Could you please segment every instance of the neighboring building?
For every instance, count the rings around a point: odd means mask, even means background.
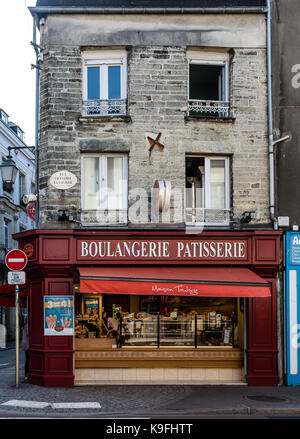
[[[21,201],[24,194],[35,193],[35,161],[33,152],[26,148],[24,133],[20,127],[14,123],[9,121],[9,115],[2,109],[0,109],[0,166],[9,155],[9,147],[14,148],[23,148],[18,150],[12,149],[10,153],[18,169],[16,179],[14,184],[5,184],[1,177],[0,184],[0,275],[0,285],[7,284],[7,269],[5,263],[5,257],[8,251],[19,246],[12,236],[14,233],[26,231],[35,227],[35,222],[26,214],[26,205]],[[14,339],[15,335],[14,322],[14,311],[12,308],[0,307],[0,323],[6,325],[8,339]]]
[[[285,345],[284,358],[286,363],[284,371],[287,385],[300,385],[300,372],[299,368],[300,360],[299,339],[300,317],[299,291],[300,261],[299,257],[300,241],[299,227],[300,223],[300,210],[299,206],[300,188],[299,168],[300,164],[300,128],[299,124],[300,108],[300,61],[299,54],[300,46],[299,25],[300,3],[296,0],[272,0],[272,48],[273,60],[272,64],[273,90],[273,114],[275,139],[290,136],[289,141],[276,145],[277,171],[277,214],[285,231],[285,245],[283,249],[283,270],[282,285],[286,290],[283,296],[285,313],[283,326]]]
[[[71,386],[75,384],[123,383],[246,382],[250,385],[278,385],[281,375],[278,365],[276,280],[280,261],[280,231],[274,230],[269,208],[269,178],[267,76],[266,5],[264,0],[225,0],[123,1],[84,1],[39,0],[36,7],[30,9],[40,30],[43,61],[40,65],[39,220],[38,230],[17,235],[20,247],[29,254],[28,272],[31,284],[29,325],[30,329],[30,383],[50,386]],[[43,296],[74,296],[76,320],[76,337],[52,337],[44,334]],[[106,312],[113,312],[120,320],[121,337],[115,341],[107,336]],[[64,318],[59,326],[47,320],[55,335],[64,334]]]

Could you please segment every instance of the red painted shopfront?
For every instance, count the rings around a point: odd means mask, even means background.
[[[74,386],[74,336],[44,336],[44,320],[43,299],[45,295],[61,296],[74,295],[74,285],[81,282],[81,288],[90,288],[84,283],[91,278],[98,283],[100,289],[119,288],[118,292],[125,294],[126,288],[121,291],[126,282],[140,281],[146,276],[147,288],[154,271],[155,277],[151,284],[154,289],[151,294],[155,294],[155,288],[159,289],[170,276],[185,281],[188,288],[194,285],[200,286],[195,294],[204,295],[200,287],[210,272],[211,280],[205,283],[212,296],[219,289],[214,295],[225,295],[227,283],[239,289],[239,297],[247,297],[246,334],[246,378],[248,385],[274,386],[278,385],[276,319],[276,279],[280,263],[280,232],[272,231],[224,232],[205,232],[200,235],[196,235],[174,232],[117,232],[62,230],[36,230],[17,234],[14,238],[18,240],[19,247],[28,255],[27,278],[30,282],[29,309],[29,329],[30,339],[29,362],[29,383],[47,386]],[[252,293],[257,278],[261,278],[260,291],[268,287],[268,294]],[[101,277],[95,280],[93,276],[85,276],[89,269]],[[231,276],[237,276],[237,282],[231,282]],[[248,277],[243,280],[243,273],[248,273]],[[151,277],[146,271],[152,270]],[[139,282],[140,292],[143,285]],[[196,273],[193,279],[190,273]],[[134,274],[137,267],[135,280]]]

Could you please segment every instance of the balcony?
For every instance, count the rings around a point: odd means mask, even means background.
[[[116,99],[104,100],[91,100],[83,101],[83,116],[126,116],[127,112],[127,99]]]
[[[196,116],[205,118],[206,117],[225,118],[229,118],[229,109],[230,111],[229,101],[200,100],[190,99],[188,102],[188,116]]]
[[[185,221],[187,226],[229,226],[231,218],[231,209],[216,209],[194,208],[186,208],[186,217]]]

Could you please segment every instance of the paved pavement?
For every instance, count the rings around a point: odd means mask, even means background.
[[[21,351],[20,384],[19,388],[15,387],[14,349],[11,345],[4,355],[4,350],[0,350],[0,418],[21,417],[46,417],[50,418],[69,417],[78,418],[91,417],[120,418],[125,417],[178,419],[183,418],[234,418],[300,418],[300,387],[250,387],[243,385],[166,385],[80,386],[72,388],[47,388],[34,385],[24,382],[24,355]]]

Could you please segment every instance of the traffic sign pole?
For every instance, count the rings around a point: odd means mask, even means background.
[[[19,330],[19,283],[22,282],[20,278],[15,285],[15,347],[15,380],[16,388],[20,387],[19,386],[19,335],[20,337]],[[27,263],[27,255],[23,251],[18,249],[15,249],[8,252],[5,259],[5,262],[8,269],[13,271],[18,272],[22,270],[26,267]]]
[[[20,387],[19,386],[19,285],[15,284],[15,318],[16,322],[15,329],[15,357],[16,361],[15,368],[15,380],[16,388]]]

